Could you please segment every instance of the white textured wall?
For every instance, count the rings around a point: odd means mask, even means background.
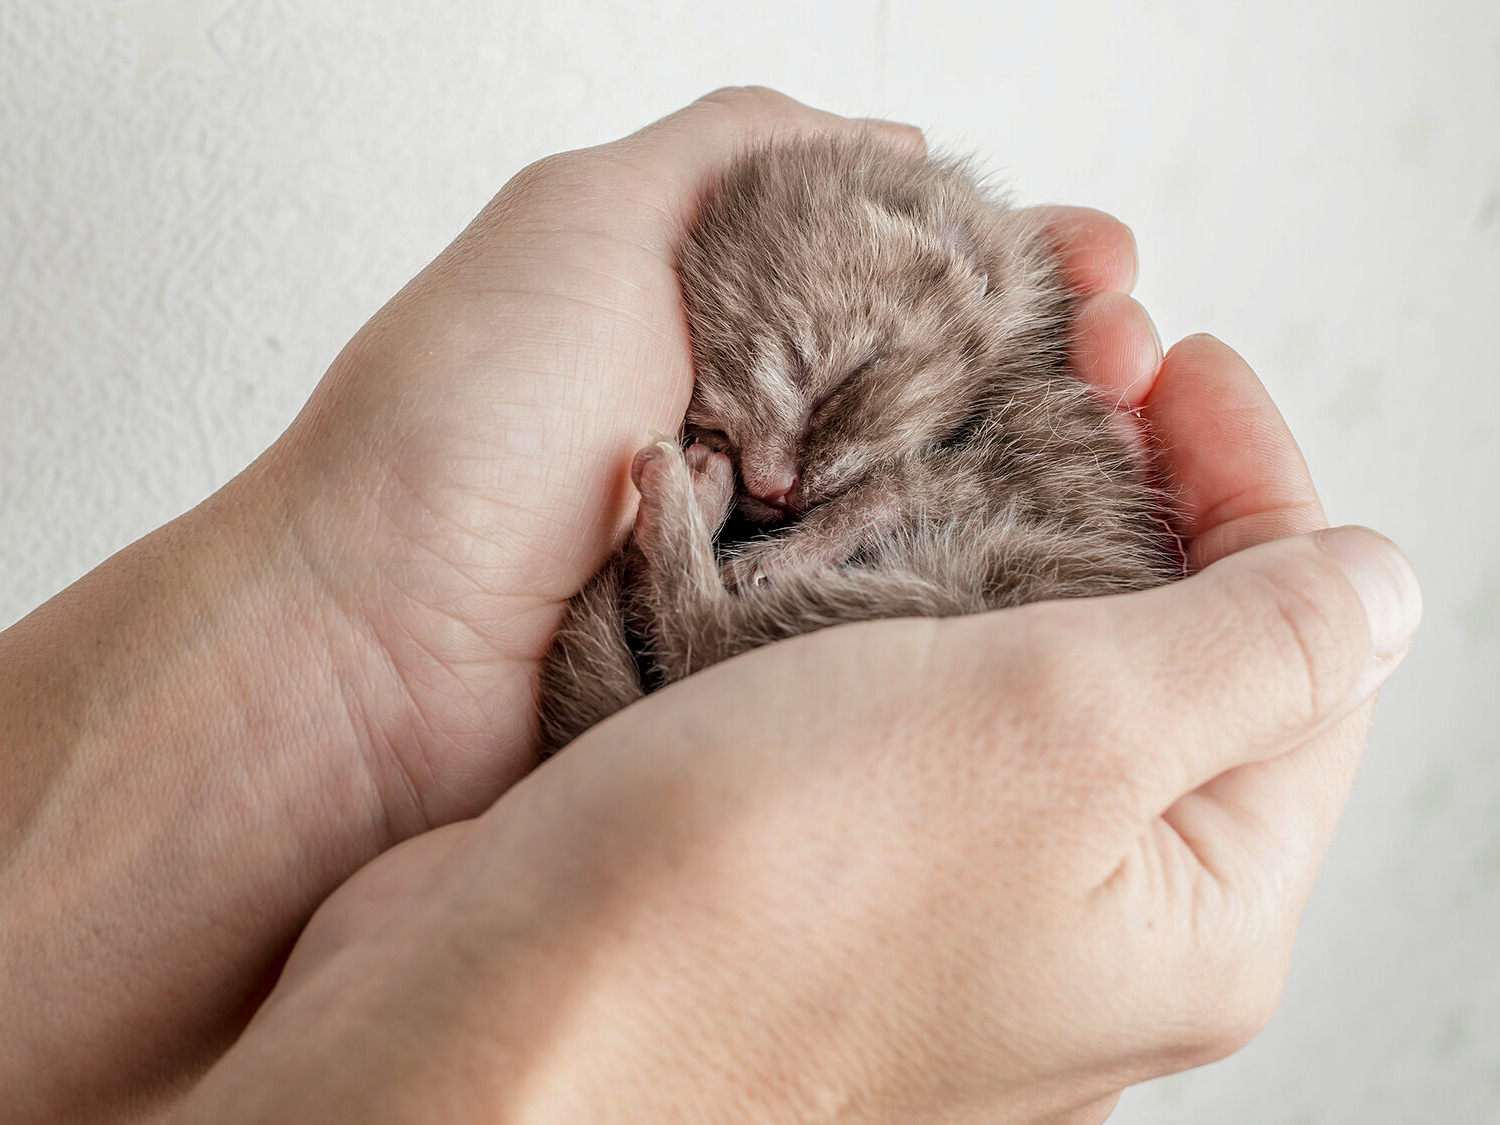
[[[1429,611],[1420,642],[1382,701],[1363,774],[1311,907],[1284,1006],[1264,1038],[1232,1061],[1132,1092],[1116,1121],[1274,1125],[1500,1121],[1500,504],[1494,495],[1500,462],[1500,7],[1493,0],[999,3],[897,0],[717,5],[696,0],[642,2],[358,0],[0,0],[0,625],[13,620],[120,546],[199,500],[276,437],[345,339],[529,159],[621,134],[721,83],[765,82],[836,110],[913,120],[939,142],[980,151],[1030,198],[1086,202],[1112,209],[1135,227],[1144,253],[1141,293],[1168,338],[1206,328],[1238,346],[1264,375],[1306,449],[1334,520],[1370,522],[1403,542],[1424,577]]]

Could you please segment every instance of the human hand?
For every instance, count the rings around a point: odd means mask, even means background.
[[[310,568],[338,607],[342,691],[398,836],[480,811],[536,762],[534,686],[563,607],[619,544],[635,507],[628,466],[649,430],[676,430],[691,391],[690,352],[673,262],[675,248],[712,174],[738,151],[775,134],[873,128],[895,148],[923,145],[909,127],[853,122],[809,109],[770,90],[722,90],[621,142],[545,159],[514,179],[456,242],[372,319],[337,360],[300,418],[269,455]],[[1079,319],[1079,361],[1123,381],[1155,369],[1160,349],[1144,312],[1124,294],[1135,278],[1134,247],[1128,230],[1107,216],[1077,208],[1050,208],[1046,217],[1076,286],[1086,295]]]
[[[1318,533],[1322,512],[1292,438],[1247,366],[1218,342],[1198,336],[1173,348],[1156,375],[1121,392],[1151,422],[1174,471],[1194,576],[1172,586],[1111,598],[1046,603],[966,618],[845,625],[745,655],[660,692],[587,733],[477,820],[408,842],[361,872],[322,906],[251,1029],[188,1101],[181,1120],[224,1122],[348,1114],[361,1120],[909,1120],[1102,1121],[1123,1085],[1219,1057],[1248,1041],[1270,1015],[1283,983],[1299,916],[1354,773],[1375,690],[1404,654],[1421,611],[1415,580],[1398,550],[1358,528]]]
[[[542,161],[518,176],[440,258],[371,320],[334,364],[306,409],[269,452],[203,504],[122,551],[0,636],[0,846],[0,963],[0,1091],[16,1121],[133,1119],[159,1113],[235,1039],[312,910],[352,872],[401,838],[483,808],[533,764],[533,678],[561,607],[611,549],[631,517],[630,456],[651,427],[673,428],[689,396],[691,369],[670,250],[714,170],[742,146],[781,133],[858,127],[766,91],[722,91],[623,141]],[[1122,225],[1095,212],[1056,208],[1048,220],[1084,302],[1076,343],[1082,365],[1123,381],[1155,368],[1158,352],[1146,315],[1123,294],[1134,278],[1134,243]],[[921,145],[913,129],[876,126],[896,145]]]

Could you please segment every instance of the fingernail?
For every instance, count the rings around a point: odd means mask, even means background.
[[[1132,271],[1129,281],[1123,291],[1131,294],[1139,280],[1140,259],[1139,254],[1139,245],[1133,229],[1127,224],[1123,224],[1130,240],[1130,263]],[[1159,351],[1161,342],[1158,332],[1157,336]],[[1155,326],[1153,322],[1153,331],[1155,331]]]
[[[1161,361],[1164,356],[1163,343],[1159,330],[1150,315],[1146,313],[1146,319],[1152,333],[1155,342],[1157,363],[1159,367]]]
[[[1388,673],[1410,645],[1422,617],[1422,598],[1415,572],[1406,557],[1394,543],[1370,529],[1356,526],[1346,526],[1323,532],[1320,538],[1321,546],[1339,565],[1361,600],[1368,618],[1374,654],[1384,673]]]

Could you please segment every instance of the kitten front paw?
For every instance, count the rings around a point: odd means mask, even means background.
[[[728,457],[696,443],[685,452],[672,440],[663,438],[639,451],[632,465],[632,478],[640,494],[635,531],[636,539],[648,558],[666,558],[691,547],[693,539],[706,533],[710,540],[727,515],[733,496],[733,468]],[[696,510],[702,519],[696,527],[691,513]]]
[[[694,494],[705,523],[715,534],[727,518],[735,496],[733,464],[728,456],[700,443],[695,443],[686,449],[684,458],[692,476]]]

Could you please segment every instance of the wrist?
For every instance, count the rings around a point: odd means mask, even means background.
[[[243,593],[256,619],[270,621],[283,633],[281,679],[294,707],[298,699],[326,713],[317,740],[306,748],[308,762],[322,769],[337,764],[350,783],[340,791],[350,802],[350,812],[376,817],[381,825],[380,850],[430,829],[436,821],[428,812],[421,791],[424,781],[398,751],[420,729],[423,717],[359,595],[377,566],[381,548],[374,540],[380,522],[368,479],[364,491],[351,479],[347,491],[338,491],[314,468],[297,459],[284,438],[209,502],[241,514],[243,525],[231,535],[245,546]],[[295,729],[298,720],[289,711],[282,720]],[[306,738],[291,731],[286,735],[296,741]]]
[[[27,1092],[18,1119],[110,1119],[122,1105],[144,1106],[170,1097],[232,1040],[283,951],[322,897],[389,842],[392,831],[367,768],[349,750],[352,728],[332,677],[337,634],[320,596],[296,571],[273,489],[254,467],[199,507],[128,547],[0,636],[0,727],[7,731],[7,753],[0,765],[0,893],[7,918],[0,931],[5,994],[0,1006],[0,1089]]]

